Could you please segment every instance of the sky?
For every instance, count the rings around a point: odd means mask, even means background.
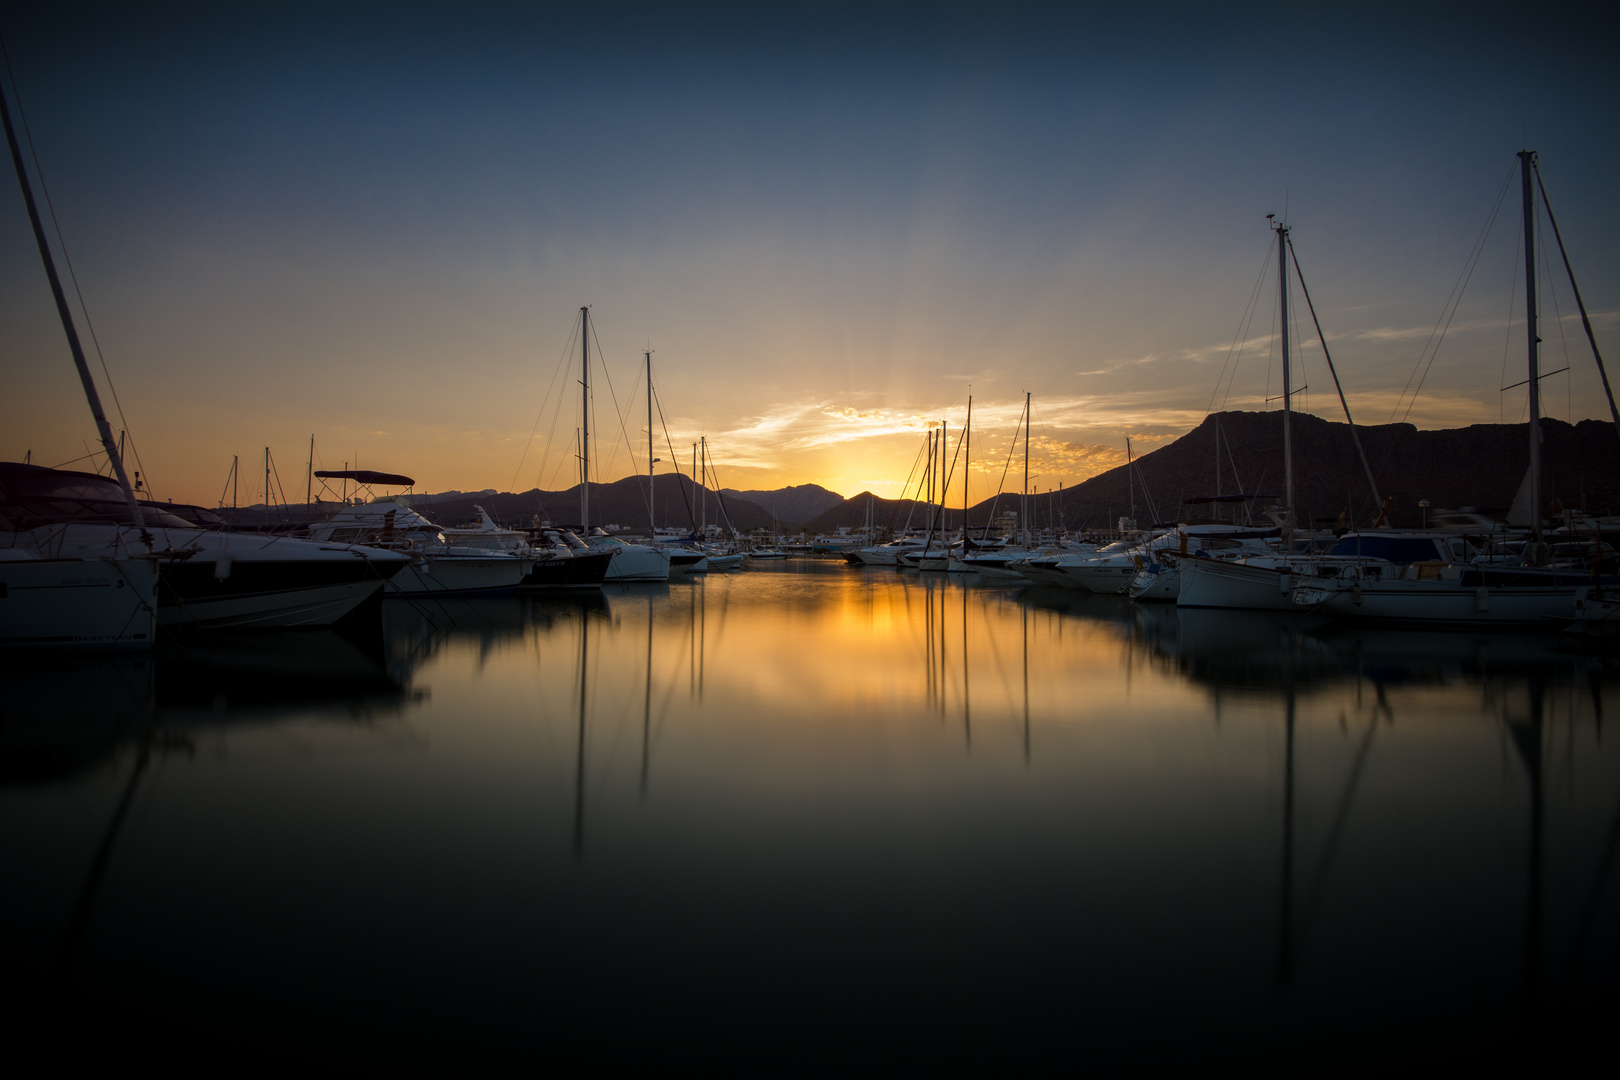
[[[948,422],[953,446],[972,394],[974,495],[1021,484],[1023,445],[1008,459],[1026,393],[1032,395],[1031,487],[1071,485],[1186,433],[1212,409],[1280,409],[1275,240],[1265,215],[1284,217],[1351,409],[1360,424],[1407,420],[1423,428],[1524,421],[1526,364],[1517,150],[1535,149],[1601,349],[1620,357],[1620,88],[1597,7],[1454,5],[1004,4],[245,4],[6,9],[0,26],[50,202],[103,359],[90,362],[154,496],[214,506],[239,455],[242,502],[260,501],[265,446],[288,499],[301,500],[311,436],[316,466],[405,472],[425,491],[570,487],[577,479],[579,307],[589,305],[594,336],[593,480],[646,470],[645,349],[653,352],[660,473],[706,436],[720,483],[743,490],[814,482],[844,494],[900,495],[930,423]],[[13,180],[0,193],[0,456],[56,466],[83,459],[96,439]],[[1562,270],[1540,297],[1544,364],[1544,413],[1569,422],[1610,415]],[[1343,418],[1295,280],[1295,407]],[[1560,259],[1549,234],[1537,264]],[[1471,265],[1460,304],[1447,301]]]

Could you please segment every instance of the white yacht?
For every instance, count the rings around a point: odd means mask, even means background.
[[[850,553],[860,564],[870,566],[894,566],[899,565],[901,555],[923,548],[924,543],[922,539],[914,537],[903,537],[883,544],[860,548]]]
[[[0,466],[7,531],[0,533],[0,546],[23,550],[42,560],[121,560],[133,553],[157,563],[157,622],[160,626],[241,629],[328,625],[349,613],[410,561],[405,554],[338,543],[321,543],[284,536],[207,531],[149,504],[142,508],[143,525],[133,526],[121,484],[99,475],[8,463]]]
[[[309,535],[314,540],[356,543],[402,552],[409,559],[408,565],[386,583],[385,596],[498,594],[513,591],[534,568],[534,557],[521,552],[450,543],[445,530],[416,511],[402,498],[389,497],[348,504],[331,517],[312,526]]]
[[[1298,578],[1290,598],[1298,607],[1343,617],[1409,623],[1471,626],[1514,624],[1545,626],[1553,620],[1575,619],[1589,597],[1620,590],[1620,577],[1614,576],[1615,552],[1607,545],[1569,544],[1566,551],[1549,551],[1539,565],[1526,565],[1521,556],[1508,559],[1488,554],[1465,560],[1443,537],[1347,533],[1333,555]]]

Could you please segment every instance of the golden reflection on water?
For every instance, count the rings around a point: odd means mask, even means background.
[[[294,982],[307,1009],[343,1012],[361,995],[393,1024],[456,1035],[545,1000],[563,1033],[603,1022],[576,989],[630,970],[658,1001],[688,1000],[691,980],[758,1032],[833,1001],[840,1033],[886,1017],[876,1041],[928,1032],[959,1000],[975,1000],[988,1033],[1035,1017],[1049,1034],[1091,1015],[1097,1053],[1136,1053],[1143,1004],[1193,1042],[1269,1038],[1305,1026],[1338,1033],[1516,1015],[1555,993],[1579,1001],[1620,955],[1612,872],[1620,820],[1620,759],[1603,710],[1620,682],[1613,654],[1568,648],[1552,636],[1437,634],[1316,627],[1266,616],[1135,606],[1119,598],[1002,586],[961,577],[798,562],[740,573],[580,594],[385,606],[381,636],[297,635],[184,644],[144,660],[13,668],[0,752],[0,857],[27,886],[0,895],[4,915],[69,963],[258,995],[261,974]],[[674,1007],[636,1016],[677,1040],[703,1027]],[[314,958],[352,974],[352,991],[303,978]],[[848,977],[872,962],[906,975],[887,985]],[[768,984],[790,1009],[747,990]]]

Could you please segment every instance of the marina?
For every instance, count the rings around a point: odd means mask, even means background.
[[[0,119],[15,180],[0,221],[0,950],[13,991],[0,1030],[17,1060],[96,1068],[611,1075],[1361,1075],[1374,1071],[1592,1071],[1620,996],[1620,414],[1604,359],[1620,323],[1612,64],[1573,8],[1491,30],[1469,13],[1227,5],[554,3],[292,7],[249,3],[204,12],[159,2],[85,13],[36,5],[0,14]]]

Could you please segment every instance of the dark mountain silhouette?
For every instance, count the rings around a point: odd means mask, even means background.
[[[741,531],[771,527],[772,512],[752,502],[733,498],[728,492],[723,501],[715,490],[700,487],[683,475],[669,474],[656,477],[654,504],[659,528],[691,529],[695,520],[724,527],[727,515],[733,527]],[[564,490],[468,495],[441,501],[434,495],[431,508],[423,507],[429,517],[446,526],[476,519],[475,505],[483,506],[497,522],[527,526],[536,516],[559,526],[578,526],[580,522],[580,500],[579,485]],[[589,490],[591,526],[619,525],[631,531],[645,533],[649,522],[646,477],[629,477],[610,483],[592,483]]]
[[[1216,493],[1216,427],[1220,432],[1220,490],[1280,497],[1283,486],[1282,413],[1217,413],[1177,440],[1138,458],[1134,482],[1123,465],[1062,492],[1031,498],[1034,521],[1076,528],[1105,528],[1131,511],[1133,485],[1137,520],[1142,525],[1231,512],[1231,505],[1188,504],[1186,500]],[[1415,527],[1422,523],[1419,501],[1427,498],[1432,509],[1473,507],[1502,512],[1511,504],[1529,463],[1527,425],[1476,425],[1464,428],[1421,431],[1409,424],[1356,426],[1383,497],[1394,499],[1391,524]],[[770,528],[773,514],[784,532],[829,532],[866,525],[869,512],[877,528],[926,527],[927,508],[863,492],[847,500],[813,483],[768,492],[701,489],[683,474],[657,476],[655,501],[659,528],[689,529],[697,519],[724,526],[726,516],[738,531]],[[1295,412],[1292,419],[1296,502],[1300,521],[1335,522],[1342,512],[1350,524],[1369,524],[1378,510],[1345,424]],[[1600,515],[1620,513],[1620,443],[1613,423],[1591,420],[1572,425],[1556,420],[1542,420],[1544,509],[1562,505]],[[563,527],[580,524],[578,485],[561,491],[449,492],[412,496],[429,518],[449,527],[472,521],[480,504],[502,524],[527,526],[537,517]],[[647,481],[641,476],[590,485],[590,522],[644,532],[648,524]],[[256,527],[305,518],[302,505],[283,509],[258,506],[235,512],[238,522]],[[975,528],[986,524],[993,506],[997,515],[1018,509],[1016,492],[977,502],[968,515]],[[944,528],[960,528],[960,507],[943,512]]]
[[[1395,526],[1421,525],[1420,500],[1427,499],[1433,509],[1475,507],[1503,511],[1510,505],[1529,463],[1527,425],[1475,425],[1466,428],[1420,431],[1410,424],[1356,426],[1383,497],[1394,499],[1390,520]],[[1220,426],[1221,491],[1281,495],[1284,475],[1281,412],[1216,414],[1177,440],[1137,459],[1136,518],[1142,524],[1150,523],[1149,495],[1160,522],[1211,511],[1207,505],[1184,505],[1183,499],[1215,494],[1215,431]],[[1377,509],[1346,425],[1295,412],[1292,419],[1296,502],[1300,518],[1331,522],[1344,512],[1351,523],[1369,524]],[[1543,491],[1547,505],[1559,504],[1597,514],[1620,512],[1620,443],[1613,423],[1589,420],[1573,425],[1554,420],[1542,420]],[[1031,511],[1037,522],[1060,521],[1070,527],[1101,528],[1129,512],[1132,500],[1127,468],[1122,465],[1050,498],[1042,492]],[[865,492],[806,523],[817,532],[864,524],[871,501],[877,525],[903,525],[910,503],[880,499]],[[974,526],[985,524],[993,499],[974,505],[968,517]],[[963,515],[959,508],[944,513],[946,528],[959,528]],[[1017,508],[1017,494],[1003,494],[996,513]],[[924,524],[921,507],[913,512],[913,526]]]
[[[802,484],[771,491],[761,490],[739,491],[732,489],[721,489],[721,493],[728,499],[750,502],[776,514],[784,529],[795,528],[844,503],[845,497],[815,484]]]

